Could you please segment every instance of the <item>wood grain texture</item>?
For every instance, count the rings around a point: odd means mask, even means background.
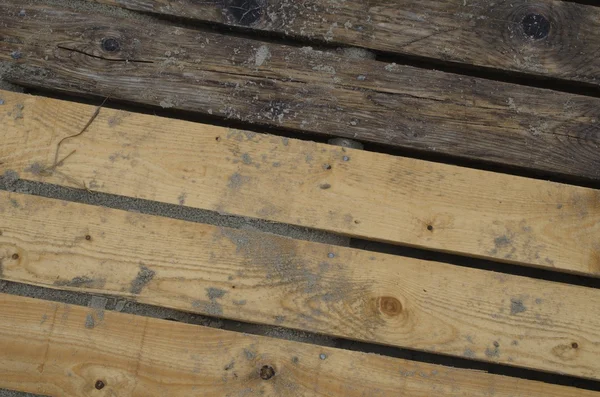
[[[22,178],[81,188],[85,185],[96,191],[146,199],[298,225],[374,240],[378,240],[538,267],[595,276],[600,275],[600,191],[590,189],[327,145],[107,109],[103,109],[84,135],[63,141],[58,154],[59,160],[75,151],[55,172],[42,172],[54,163],[61,138],[80,132],[96,108],[91,106],[2,91],[5,104],[0,109],[1,136],[0,174],[12,170],[18,172]]]
[[[378,0],[374,1],[354,0],[311,0],[300,2],[289,0],[235,0],[231,1],[159,0],[90,0],[136,10],[183,17],[299,37],[439,60],[526,73],[533,75],[600,85],[600,8],[565,1],[521,0],[506,2],[493,2],[486,0]]]
[[[302,241],[252,231],[224,228],[7,192],[0,192],[0,238],[1,278],[50,288],[116,295],[155,305],[243,321],[276,325],[352,339],[595,379],[600,379],[600,290],[579,287],[467,268]]]
[[[600,181],[600,99],[514,85],[363,59],[355,59],[332,52],[286,46],[182,28],[117,8],[85,3],[89,10],[75,10],[58,5],[61,1],[27,3],[17,0],[5,0],[0,7],[2,38],[0,42],[0,60],[5,62],[4,78],[16,83],[66,92],[91,94],[140,103],[208,114],[218,117],[324,135],[338,136],[421,151],[441,153],[468,159]],[[106,52],[101,45],[106,38],[117,39],[118,51]]]
[[[0,387],[61,397],[76,396],[221,396],[399,396],[417,397],[442,396],[484,396],[509,397],[526,395],[532,397],[594,397],[600,393],[483,373],[304,344],[143,317],[33,299],[0,294]],[[273,367],[275,375],[266,381],[260,377],[260,370],[265,365]],[[99,391],[95,386],[100,379],[105,386]]]

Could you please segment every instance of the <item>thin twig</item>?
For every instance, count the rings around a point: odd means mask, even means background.
[[[58,142],[56,150],[55,155],[54,163],[50,166],[38,172],[40,176],[50,176],[54,173],[59,174],[72,183],[76,185],[81,185],[88,192],[92,192],[86,185],[84,181],[80,183],[80,182],[62,172],[58,171],[56,168],[61,166],[66,160],[76,152],[76,150],[71,151],[69,154],[64,157],[59,161],[58,157],[62,143],[67,140],[73,138],[77,137],[83,134],[90,126],[94,121],[99,114],[101,109],[109,98],[110,97],[106,97],[100,105],[96,109],[84,127],[76,134],[71,135],[63,138]]]
[[[53,172],[61,176],[73,184],[78,186],[78,187],[83,189],[90,193],[92,192],[87,186],[84,181],[79,181],[72,177],[60,171],[57,170],[53,171]]]
[[[64,162],[66,160],[77,151],[73,150],[73,151],[59,161],[54,163],[53,165],[44,169],[39,172],[39,174],[45,176],[49,176],[54,172],[57,167],[61,166]]]
[[[97,117],[101,109],[106,102],[110,97],[106,97],[101,104],[98,106],[89,120],[79,133],[62,138],[59,142],[56,149],[54,165],[50,168],[55,169],[59,164],[58,160],[58,156],[61,144],[66,140],[77,137],[83,134],[89,127]],[[64,158],[60,163],[61,163],[73,153]]]

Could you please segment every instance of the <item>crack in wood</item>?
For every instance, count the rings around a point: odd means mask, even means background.
[[[84,51],[72,48],[67,47],[62,45],[57,45],[57,48],[85,55],[90,57],[107,61],[116,62],[125,62],[138,63],[153,64],[153,61],[135,59],[117,58],[108,58],[101,56],[88,53]]]

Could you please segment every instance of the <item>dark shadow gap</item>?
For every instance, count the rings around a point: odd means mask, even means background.
[[[527,73],[461,63],[433,58],[375,50],[364,47],[360,47],[374,54],[377,61],[409,66],[495,81],[551,90],[580,95],[595,97],[600,97],[600,86],[589,83],[528,74]],[[215,22],[204,21],[196,19],[150,12],[132,11],[150,16],[164,22],[170,22],[186,28],[202,31],[222,34],[243,39],[255,40],[294,47],[313,46],[317,50],[334,50],[353,46],[343,43],[329,42],[319,39],[262,30],[255,30],[251,28],[227,25]]]
[[[600,1],[598,0],[563,0],[563,1],[571,3],[579,4],[587,6],[594,6],[599,7],[600,5]]]
[[[437,152],[413,149],[401,148],[370,142],[362,142],[364,146],[364,150],[377,153],[386,154],[398,157],[405,157],[440,163],[498,173],[506,174],[534,179],[554,182],[573,185],[595,189],[600,189],[600,181],[578,176],[547,171],[521,168],[521,167],[459,157]]]
[[[560,79],[538,75],[534,75],[521,72],[474,65],[442,60],[434,58],[421,57],[414,55],[404,55],[393,53],[378,51],[374,51],[376,55],[376,60],[387,63],[395,63],[425,69],[431,69],[448,73],[494,81],[550,90],[572,94],[600,98],[600,86],[588,83],[577,81]]]
[[[369,343],[361,342],[338,338],[337,343],[335,347],[348,350],[377,354],[390,357],[446,366],[449,367],[482,371],[497,375],[542,382],[552,384],[596,391],[600,391],[600,381],[596,381],[578,378],[573,376],[561,375],[533,370],[513,367],[506,365],[475,361],[469,359],[438,354],[416,351],[416,350],[391,347]],[[427,374],[418,373],[413,375],[421,376],[425,383],[427,380]]]
[[[418,351],[414,350],[355,341],[344,338],[337,338],[310,332],[293,330],[288,328],[254,324],[232,320],[210,317],[136,302],[108,295],[89,294],[81,292],[64,291],[56,290],[14,282],[0,281],[0,292],[15,295],[81,306],[93,306],[97,311],[99,306],[91,304],[92,299],[100,300],[106,310],[185,323],[210,327],[224,330],[299,342],[360,352],[378,354],[384,356],[451,367],[483,371],[493,374],[521,379],[538,381],[551,384],[573,387],[595,391],[600,391],[600,382],[570,376],[512,367],[505,365],[475,361],[468,359]],[[426,381],[429,374],[413,373],[405,373],[398,376],[420,376]]]
[[[600,180],[592,180],[587,178],[522,168],[513,166],[463,158],[437,152],[389,146],[365,141],[358,141],[364,145],[364,150],[376,153],[386,154],[398,157],[405,157],[475,169],[567,184],[591,188],[600,189]],[[265,133],[288,138],[325,143],[338,136],[321,134],[286,128],[280,128],[270,125],[249,123],[191,111],[172,109],[165,109],[158,106],[147,105],[129,101],[109,99],[103,107],[119,110],[193,122],[260,133]],[[46,89],[34,87],[26,87],[26,93],[57,99],[94,105],[98,105],[104,98],[85,94],[78,95],[53,91]]]
[[[567,273],[525,266],[499,262],[491,260],[476,258],[454,254],[435,251],[367,240],[355,238],[351,238],[350,243],[350,247],[363,250],[430,261],[440,262],[462,267],[484,270],[511,275],[521,276],[535,279],[599,289],[600,289],[600,278]]]
[[[97,192],[93,192],[50,184],[19,179],[15,175],[11,176],[6,174],[0,176],[0,190],[8,191],[122,210],[185,221],[239,229],[250,227],[254,230],[293,238],[344,247],[348,246],[363,250],[383,253],[403,257],[414,258],[445,263],[463,267],[486,270],[512,275],[523,276],[536,279],[600,289],[600,278],[563,273],[517,265],[428,250],[378,242],[355,238],[349,238],[335,233],[304,227],[228,214],[221,214],[214,211],[129,197]]]
[[[119,99],[109,98],[106,102],[103,107],[118,110],[141,114],[152,115],[165,118],[180,120],[222,127],[269,134],[296,139],[325,143],[334,136],[326,136],[320,134],[285,128],[279,128],[275,126],[246,122],[198,112],[168,108]],[[91,94],[79,94],[54,91],[49,89],[31,86],[25,86],[25,92],[29,94],[67,101],[82,103],[97,106],[106,98]]]

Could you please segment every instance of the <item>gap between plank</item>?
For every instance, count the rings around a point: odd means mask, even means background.
[[[600,3],[596,0],[562,0],[571,3],[581,4],[582,5],[593,6],[597,7],[600,6]]]

